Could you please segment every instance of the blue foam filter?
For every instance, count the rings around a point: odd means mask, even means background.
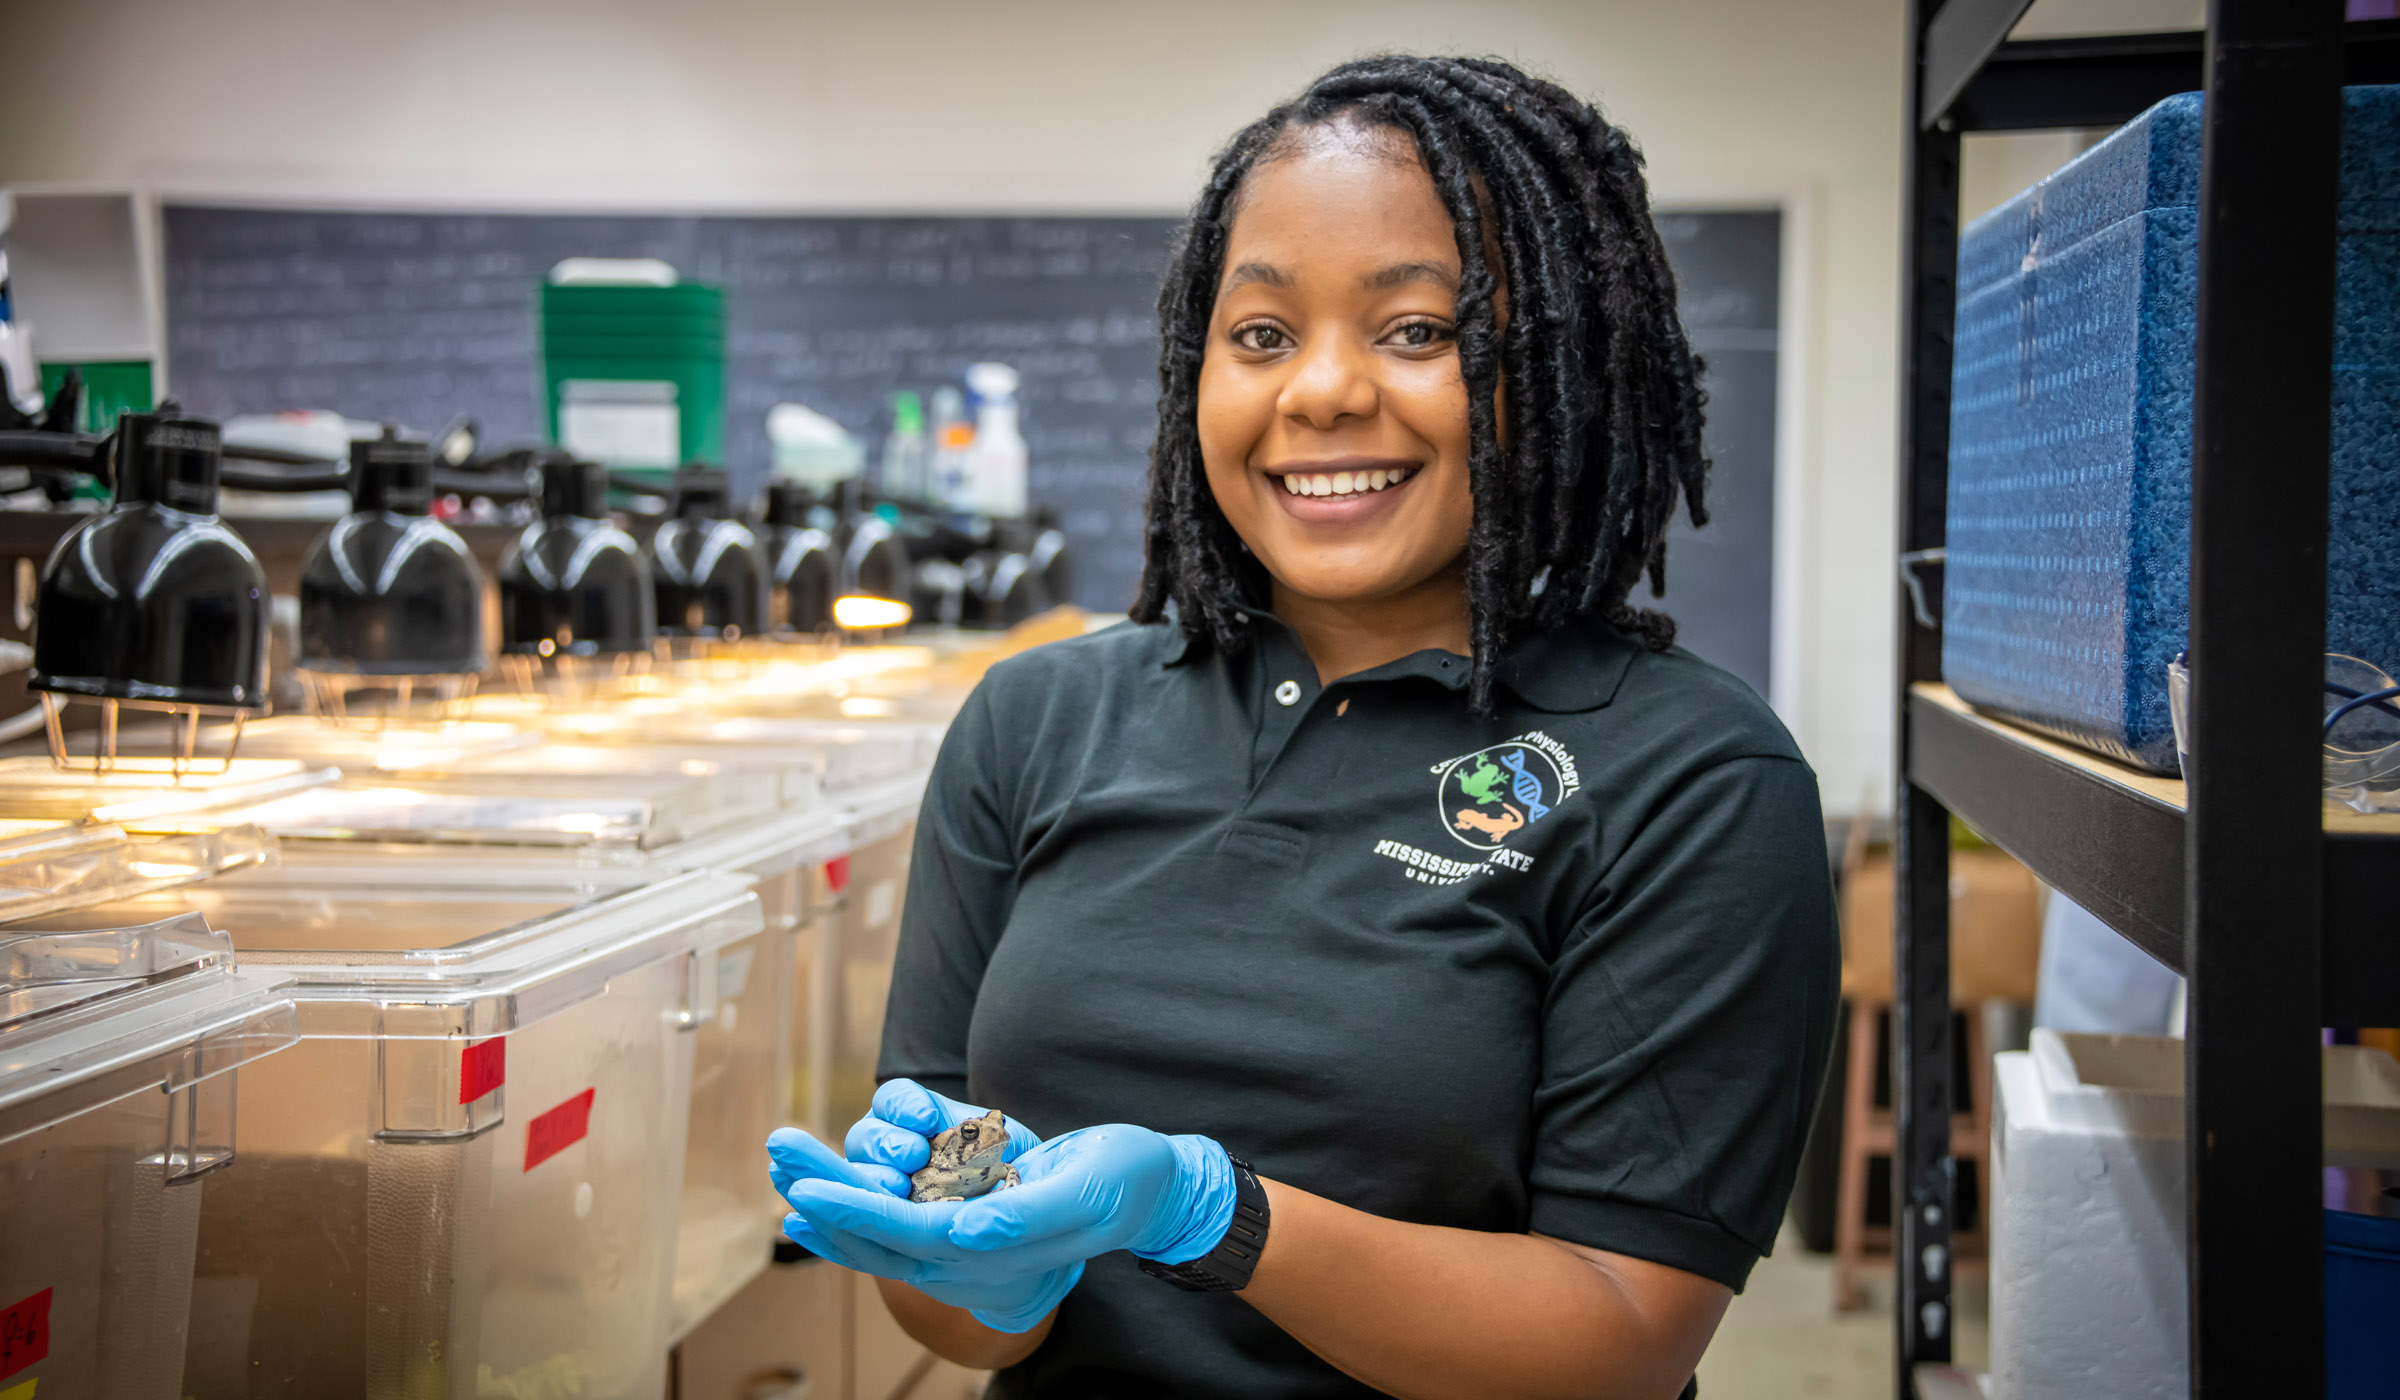
[[[2177,772],[2164,669],[2186,645],[2201,95],[2167,98],[2052,175],[1968,226],[1962,236],[1954,361],[1943,659],[1945,679],[1965,700],[2154,771]],[[2327,644],[2390,670],[2400,663],[2400,86],[2346,89],[2339,214]]]
[[[2400,1219],[2326,1209],[2325,1318],[2328,1400],[2400,1400],[2400,1330],[2393,1326],[2400,1314]]]

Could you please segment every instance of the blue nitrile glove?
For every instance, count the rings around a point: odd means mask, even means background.
[[[876,1174],[887,1190],[904,1197],[910,1192],[909,1175],[928,1164],[931,1138],[962,1122],[985,1116],[988,1110],[949,1099],[907,1079],[894,1079],[877,1088],[868,1114],[851,1127],[844,1143],[847,1160]],[[1043,1140],[1019,1121],[1004,1116],[1010,1141],[1002,1156],[1012,1163]]]
[[[1167,1264],[1185,1263],[1209,1253],[1221,1241],[1232,1223],[1236,1198],[1234,1173],[1228,1153],[1212,1139],[1195,1135],[1169,1136],[1129,1124],[1106,1124],[1081,1129],[1050,1140],[1015,1160],[1023,1185],[967,1201],[948,1226],[952,1246],[995,1262],[1009,1261],[1021,1268],[1050,1267],[1120,1249]]]
[[[930,1149],[926,1136],[872,1115],[853,1127],[851,1136],[898,1165],[842,1159],[814,1137],[798,1129],[780,1129],[769,1138],[770,1175],[779,1193],[799,1211],[785,1220],[786,1234],[804,1248],[844,1267],[911,1284],[941,1302],[970,1310],[985,1325],[1007,1332],[1023,1332],[1038,1324],[1079,1281],[1083,1264],[1030,1270],[978,1261],[965,1270],[923,1256],[936,1248],[947,1249],[947,1223],[963,1202],[909,1203],[907,1173],[925,1164]],[[933,1094],[908,1081],[893,1081],[877,1093],[875,1111],[938,1131],[985,1112]],[[1041,1140],[1011,1121],[1010,1156]],[[915,1137],[913,1160],[901,1139]],[[865,1223],[863,1232],[843,1228],[846,1223]]]
[[[1232,1222],[1235,1196],[1230,1158],[1217,1143],[1201,1136],[1171,1137],[1125,1123],[1084,1128],[1047,1143],[1011,1118],[1005,1155],[1018,1169],[1022,1184],[966,1203],[944,1242],[925,1235],[925,1218],[901,1216],[846,1199],[841,1188],[812,1194],[805,1206],[798,1194],[786,1193],[818,1233],[841,1242],[847,1235],[912,1258],[963,1266],[979,1259],[1014,1270],[1059,1267],[1120,1248],[1167,1263],[1187,1263],[1214,1248]],[[985,1113],[903,1079],[885,1083],[847,1139],[849,1165],[856,1172],[880,1171],[893,1195],[906,1196],[906,1176],[929,1160],[928,1136]],[[815,1172],[819,1181],[856,1186],[858,1176]]]

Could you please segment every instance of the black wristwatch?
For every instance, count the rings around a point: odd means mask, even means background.
[[[1229,1156],[1234,1173],[1236,1200],[1233,1217],[1225,1236],[1207,1255],[1176,1266],[1136,1257],[1141,1272],[1192,1292],[1239,1292],[1249,1284],[1266,1239],[1270,1220],[1268,1197],[1250,1164]]]

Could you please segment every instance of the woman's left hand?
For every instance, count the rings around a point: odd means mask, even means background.
[[[944,1237],[948,1221],[962,1208],[959,1202],[914,1203],[887,1190],[878,1178],[892,1169],[845,1161],[808,1133],[786,1128],[770,1139],[774,1181],[796,1212],[785,1219],[785,1234],[808,1251],[845,1268],[910,1285],[941,1303],[970,1311],[980,1323],[999,1331],[1020,1334],[1038,1325],[1082,1277],[1082,1261],[1058,1267],[1012,1267],[981,1257],[961,1265],[928,1258],[895,1242]],[[870,1229],[840,1229],[824,1223],[833,1219],[874,1223]]]
[[[1213,1250],[1231,1224],[1235,1196],[1232,1166],[1223,1148],[1204,1136],[1167,1136],[1131,1124],[1088,1127],[1048,1141],[1015,1159],[1021,1185],[985,1195],[947,1212],[913,1208],[887,1194],[823,1176],[797,1181],[786,1194],[794,1209],[813,1232],[845,1248],[853,1242],[948,1267],[945,1272],[959,1278],[1015,1276],[1072,1265],[1119,1248],[1166,1263],[1188,1262]]]
[[[1213,1250],[1231,1225],[1235,1203],[1234,1173],[1229,1156],[1214,1140],[1196,1135],[1168,1136],[1131,1124],[1105,1124],[1074,1131],[1048,1141],[1016,1161],[1023,1185],[973,1200],[949,1223],[950,1244],[975,1254],[1022,1259],[1085,1259],[1117,1249],[1169,1264],[1188,1262]]]

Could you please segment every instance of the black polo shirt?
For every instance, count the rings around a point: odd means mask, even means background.
[[[1532,1231],[1685,1269],[1738,1289],[1776,1234],[1821,1075],[1837,993],[1832,898],[1815,777],[1772,712],[1742,682],[1680,650],[1652,654],[1597,623],[1529,640],[1504,665],[1496,717],[1470,713],[1464,657],[1430,649],[1322,688],[1296,637],[1262,614],[1256,647],[1230,658],[1168,626],[1122,625],[997,665],[964,705],[939,758],[917,837],[879,1070],[1012,1114],[1045,1136],[1113,1120],[1213,1137],[1267,1176],[1385,1218],[1489,1231]],[[1235,1295],[1188,1294],[1139,1274],[1121,1251],[1093,1261],[1040,1350],[995,1380],[997,1397],[1348,1397],[1374,1393],[1317,1359]]]

